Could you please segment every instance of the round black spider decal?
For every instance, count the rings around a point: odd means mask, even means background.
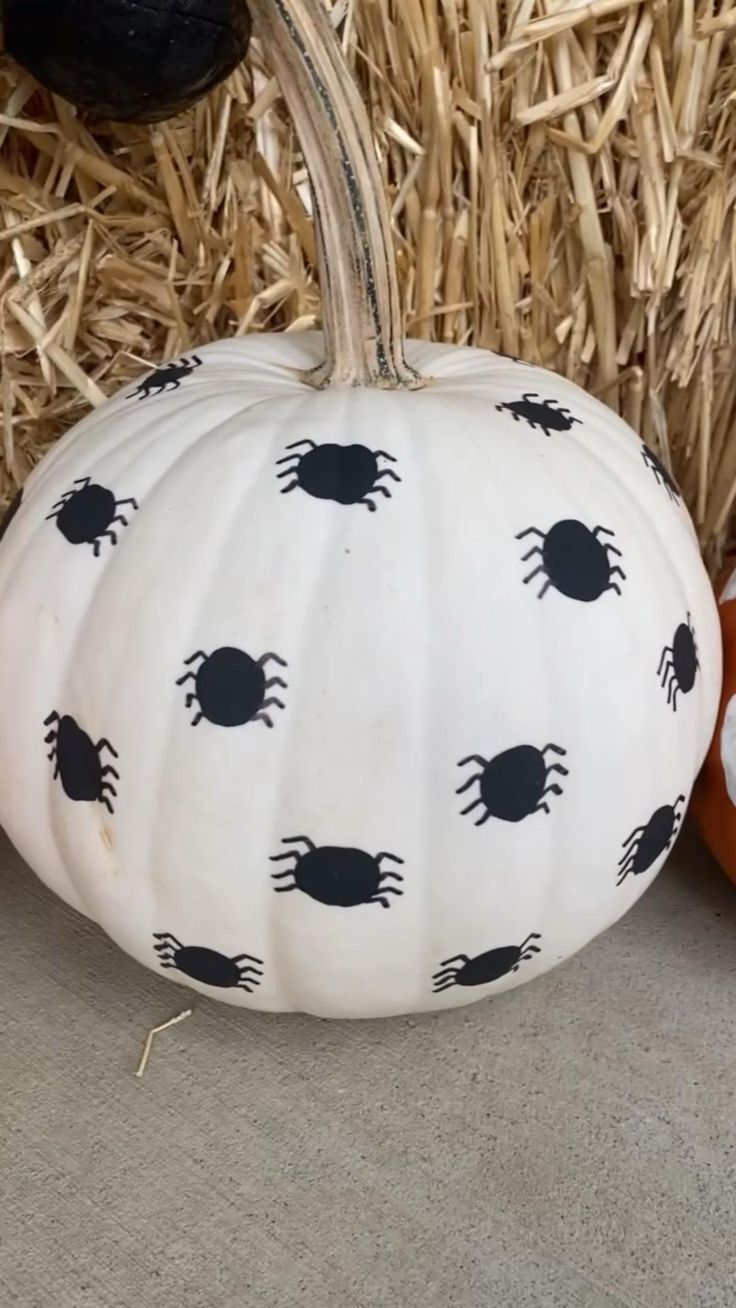
[[[95,743],[70,715],[60,716],[55,710],[44,720],[44,726],[52,727],[44,741],[52,746],[47,758],[54,761],[54,779],[60,778],[64,792],[71,799],[77,801],[96,801],[102,803],[110,813],[114,812],[110,797],[118,794],[109,777],[119,780],[119,774],[111,764],[103,766],[100,756],[103,749],[107,750],[114,758],[118,758],[117,750],[104,738]]]
[[[0,541],[2,540],[21,506],[23,494],[22,487],[16,494],[4,514],[0,520]]]
[[[174,390],[179,388],[182,380],[190,375],[197,368],[202,366],[202,361],[197,355],[192,355],[191,359],[183,358],[178,362],[170,364],[158,369],[146,378],[127,398],[131,399],[137,396],[141,401],[152,395],[157,395],[170,389]]]
[[[600,526],[590,529],[578,520],[564,519],[554,524],[546,533],[535,527],[530,527],[517,534],[516,539],[521,540],[532,534],[540,539],[522,558],[523,562],[539,557],[538,565],[523,579],[526,585],[541,573],[545,579],[537,597],[542,598],[550,587],[573,599],[585,602],[593,601],[610,589],[621,595],[620,586],[611,579],[615,576],[625,579],[626,575],[619,565],[611,565],[610,554],[621,558],[621,551],[610,543],[599,540],[600,535],[615,535],[610,529]]]
[[[433,993],[439,993],[456,985],[467,987],[489,984],[512,972],[518,971],[521,962],[532,958],[536,954],[541,952],[538,946],[532,942],[541,939],[540,933],[531,932],[520,946],[513,945],[492,949],[472,958],[465,954],[459,954],[442,962],[438,971],[433,976]]]
[[[465,815],[482,805],[486,810],[475,822],[476,827],[482,825],[492,817],[517,823],[536,811],[550,812],[544,796],[548,794],[562,795],[562,788],[555,782],[547,784],[551,772],[567,777],[568,769],[558,762],[548,762],[544,755],[550,753],[565,757],[566,750],[554,744],[547,744],[541,750],[531,745],[521,745],[508,749],[488,760],[476,754],[464,758],[457,766],[463,767],[472,762],[482,769],[468,778],[455,793],[462,794],[479,781],[479,794],[461,813]]]
[[[283,839],[282,844],[304,845],[303,851],[295,849],[271,857],[271,861],[293,860],[293,865],[285,871],[271,874],[275,881],[291,878],[290,883],[274,887],[280,893],[298,889],[320,903],[333,906],[350,907],[363,904],[378,903],[388,909],[391,905],[386,895],[403,895],[402,888],[385,884],[390,879],[403,882],[403,876],[392,870],[383,871],[380,865],[385,859],[403,865],[403,859],[384,851],[373,856],[361,850],[349,847],[316,846],[306,835]]]
[[[359,444],[344,446],[331,443],[318,445],[312,440],[302,439],[286,447],[291,453],[277,461],[277,465],[288,464],[287,468],[278,475],[278,479],[291,478],[281,493],[288,493],[299,487],[313,497],[330,500],[344,505],[363,504],[373,513],[377,507],[370,495],[380,494],[391,499],[391,491],[379,481],[387,477],[397,482],[402,480],[392,468],[379,468],[379,458],[395,463],[394,457],[382,450],[373,451]]]
[[[623,843],[624,853],[620,860],[617,885],[621,884],[629,874],[639,875],[647,871],[658,858],[668,850],[675,837],[682,815],[678,810],[680,804],[685,802],[685,795],[678,795],[674,805],[663,805],[654,812],[646,824],[635,829]]]
[[[200,946],[183,946],[170,932],[154,933],[154,938],[158,943],[154,945],[161,968],[178,970],[190,978],[213,987],[224,988],[238,988],[250,993],[261,983],[263,961],[247,953],[230,958],[209,948]]]
[[[269,727],[273,727],[273,721],[267,710],[272,707],[285,708],[284,703],[278,697],[265,695],[267,691],[275,687],[287,688],[287,683],[278,675],[266,678],[265,665],[272,661],[281,667],[287,667],[286,662],[273,652],[264,653],[257,661],[241,649],[226,646],[215,649],[210,655],[200,649],[184,661],[189,671],[176,680],[178,686],[192,680],[195,688],[186,695],[186,707],[197,704],[197,711],[191,725],[197,725],[203,717],[211,723],[227,727],[240,726],[252,721],[263,721]],[[188,666],[200,660],[199,667],[195,670]]]
[[[552,399],[540,400],[537,393],[525,393],[521,400],[500,403],[496,405],[497,411],[508,411],[517,423],[521,418],[533,429],[540,429],[549,437],[552,431],[569,431],[574,424],[580,424],[581,420],[572,416],[568,409],[558,406],[558,402]]]
[[[679,624],[675,631],[671,644],[664,647],[657,671],[662,687],[667,689],[667,701],[676,712],[678,693],[686,694],[690,692],[694,685],[699,664],[695,637],[688,612],[687,622]]]
[[[676,482],[658,455],[651,450],[646,444],[642,441],[642,457],[645,464],[653,473],[657,482],[665,488],[670,499],[677,504],[681,501],[681,492]]]
[[[92,544],[95,557],[99,555],[103,538],[109,538],[113,545],[117,545],[117,533],[112,530],[113,524],[128,525],[128,518],[118,510],[129,504],[133,510],[139,509],[136,500],[132,498],[117,500],[111,490],[91,482],[89,476],[75,481],[73,487],[63,495],[46,519],[55,519],[57,528],[70,544]]]

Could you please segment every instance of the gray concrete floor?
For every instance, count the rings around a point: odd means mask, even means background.
[[[434,1017],[336,1025],[298,1017],[252,1016],[199,999],[194,1017],[161,1036],[144,1079],[132,1075],[146,1029],[186,1006],[190,995],[139,967],[34,881],[0,835],[0,1149],[0,1304],[5,1308],[415,1308],[728,1308],[736,1304],[736,892],[686,837],[652,889],[623,921],[559,970],[496,1000]]]

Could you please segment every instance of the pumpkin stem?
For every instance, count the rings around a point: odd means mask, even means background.
[[[299,136],[312,187],[323,306],[323,326],[326,361],[307,376],[315,387],[369,386],[387,389],[416,388],[425,383],[404,358],[402,317],[390,222],[367,113],[322,0],[248,0],[256,31],[278,80]]]

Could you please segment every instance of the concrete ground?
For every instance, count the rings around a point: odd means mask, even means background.
[[[506,995],[464,1010],[412,1019],[337,1025],[298,1017],[253,1016],[199,999],[194,1017],[160,1036],[143,1080],[133,1075],[146,1030],[186,1006],[191,996],[131,961],[34,881],[0,835],[0,1305],[4,1308],[463,1308],[730,1308],[736,1305],[736,891],[686,837],[651,890],[622,922],[557,971]]]

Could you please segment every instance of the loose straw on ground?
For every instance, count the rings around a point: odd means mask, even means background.
[[[186,1019],[192,1015],[193,1009],[187,1009],[165,1022],[151,1029],[147,1035],[135,1075],[138,1079],[142,1077],[146,1069],[150,1057],[155,1036]]]
[[[714,570],[731,542],[736,492],[736,224],[736,0],[514,0],[338,0],[332,11],[371,112],[383,180],[390,197],[408,333],[502,350],[560,370],[619,411],[663,457],[682,484],[708,563]],[[111,124],[78,114],[0,58],[0,405],[0,502],[7,502],[43,452],[93,405],[141,373],[141,362],[159,363],[220,336],[320,325],[309,189],[283,99],[256,45],[227,83],[188,113],[155,129]]]

